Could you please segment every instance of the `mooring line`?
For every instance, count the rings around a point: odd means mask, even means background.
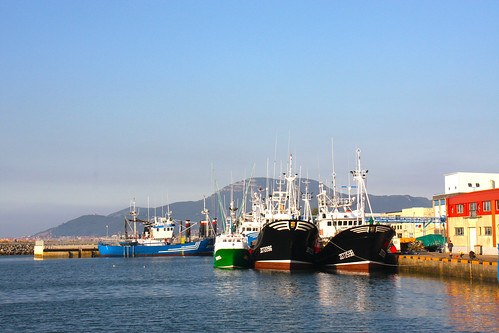
[[[380,264],[384,266],[395,267],[401,266],[397,264],[397,265],[385,263],[379,262],[375,262],[378,264]],[[345,252],[348,250],[342,248],[342,247],[331,241],[328,241],[342,251]],[[366,261],[371,261],[371,260],[361,257],[354,253],[354,256],[359,259]],[[411,265],[402,265],[405,266],[413,266]]]

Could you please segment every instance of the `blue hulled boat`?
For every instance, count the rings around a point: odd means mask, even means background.
[[[165,242],[162,244],[159,243],[155,245],[153,244],[134,242],[120,242],[119,245],[108,245],[100,242],[98,246],[100,255],[103,257],[124,257],[147,256],[200,256],[204,255],[209,256],[213,254],[214,244],[214,238],[207,238],[194,242],[190,242],[182,244],[169,244]]]
[[[175,224],[171,217],[171,212],[168,212],[166,217],[155,217],[150,221],[138,220],[134,202],[130,209],[131,221],[125,217],[125,233],[124,238],[117,242],[99,242],[98,246],[99,252],[101,257],[126,257],[149,256],[209,256],[213,254],[214,244],[214,240],[216,231],[215,222],[210,221],[206,207],[203,211],[206,217],[205,221],[201,221],[199,227],[199,237],[191,237],[191,228],[195,226],[186,221],[184,226],[180,221],[179,230],[179,236],[175,238],[174,231]],[[138,235],[136,231],[136,223],[141,223],[145,226],[142,234]]]

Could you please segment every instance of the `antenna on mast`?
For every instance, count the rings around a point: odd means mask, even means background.
[[[333,197],[336,202],[337,199],[336,180],[335,166],[334,159],[334,145],[333,138],[331,138],[332,157],[332,177],[333,193]]]
[[[273,181],[276,177],[276,164],[277,146],[277,135],[278,133],[276,129],[276,135],[274,151],[274,158],[273,175]],[[275,188],[274,184],[271,185],[273,185],[271,191],[272,192],[273,192]],[[274,181],[271,182],[274,183]]]

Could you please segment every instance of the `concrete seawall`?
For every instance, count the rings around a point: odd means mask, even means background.
[[[60,258],[85,258],[98,257],[99,255],[98,248],[97,244],[68,244],[46,243],[43,241],[36,241],[34,248],[34,258],[37,259]]]
[[[404,273],[418,274],[444,277],[450,277],[470,280],[480,282],[493,282],[498,283],[498,262],[494,257],[485,259],[480,259],[472,260],[468,259],[454,258],[432,255],[398,255],[399,272]]]

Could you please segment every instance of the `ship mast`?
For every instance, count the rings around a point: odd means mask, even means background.
[[[231,234],[232,234],[234,229],[235,223],[235,218],[236,212],[238,209],[239,208],[235,207],[235,203],[233,198],[231,198],[231,202],[229,208],[231,216],[231,221],[229,227],[228,233]]]
[[[231,220],[229,226],[228,224],[228,229],[230,230],[226,230],[226,233],[231,234],[232,234],[234,229],[235,219],[236,212],[238,208],[234,206],[236,205],[235,204],[233,196],[233,188],[231,185],[231,200],[229,208],[231,216]]]
[[[312,216],[310,204],[310,201],[312,197],[310,193],[308,191],[308,184],[311,182],[308,180],[302,182],[305,184],[305,192],[302,196],[302,198],[304,202],[304,220],[306,221],[310,221],[312,220]]]
[[[206,226],[204,232],[205,230],[205,237],[208,237],[209,233],[209,224],[211,224],[211,221],[209,221],[209,210],[206,209],[206,198],[204,195],[203,202],[204,204],[204,208],[202,212],[201,213],[205,215]]]
[[[137,235],[136,231],[137,215],[135,200],[135,198],[131,203],[130,209],[130,213],[128,213],[132,216],[133,220],[133,237],[136,237]]]
[[[288,173],[285,177],[287,184],[287,193],[289,204],[287,213],[293,216],[296,215],[295,218],[299,218],[299,205],[296,186],[295,183],[297,176],[292,174],[293,170],[292,169],[292,154],[290,154],[289,167]]]
[[[357,148],[357,169],[350,172],[353,174],[354,181],[355,179],[357,183],[357,209],[359,213],[360,211],[362,223],[363,225],[365,222],[365,197],[364,193],[368,194],[367,193],[365,186],[364,180],[367,176],[368,170],[361,170],[360,154],[361,150]],[[359,217],[357,214],[357,219]]]
[[[333,138],[331,138],[332,158],[332,176],[333,194],[333,205],[336,206],[338,205],[337,195],[336,180],[335,166],[334,159],[334,147]]]

